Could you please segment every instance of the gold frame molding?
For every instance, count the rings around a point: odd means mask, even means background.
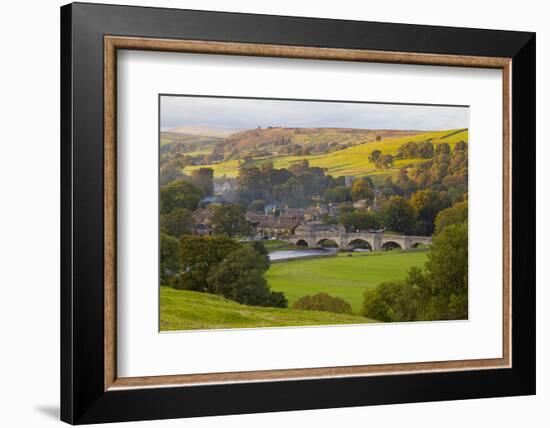
[[[511,58],[426,54],[361,50],[204,41],[105,36],[104,41],[104,391],[113,389],[193,385],[316,378],[352,377],[374,375],[504,368],[511,368],[511,271],[511,179]],[[503,297],[503,347],[502,358],[373,365],[217,373],[118,378],[116,364],[116,235],[116,191],[117,187],[116,152],[116,119],[117,49],[249,56],[408,64],[502,69],[503,85]]]

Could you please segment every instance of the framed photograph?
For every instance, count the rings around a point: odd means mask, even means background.
[[[61,420],[76,424],[535,394],[535,37],[533,33],[75,3],[61,8],[62,248],[61,319]]]

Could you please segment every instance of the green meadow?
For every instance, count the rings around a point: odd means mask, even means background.
[[[166,287],[160,287],[160,331],[210,329],[243,328],[326,325],[370,323],[375,321],[359,316],[339,314],[327,312],[296,310],[289,308],[284,309],[242,305],[216,295],[184,290],[177,290]]]
[[[278,263],[273,263],[265,275],[272,290],[284,292],[290,307],[298,299],[303,296],[323,292],[343,298],[351,305],[354,313],[359,313],[361,308],[364,290],[385,281],[403,279],[410,268],[414,266],[423,267],[429,250],[417,250],[413,251],[398,251],[367,253],[342,253],[332,257],[315,258],[304,260],[297,259]]]

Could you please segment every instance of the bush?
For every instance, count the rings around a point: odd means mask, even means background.
[[[282,293],[275,293],[271,291],[264,277],[264,273],[266,269],[264,256],[258,253],[249,247],[245,247],[232,252],[217,266],[211,269],[208,278],[208,292],[219,295],[242,304],[258,306],[265,306],[286,307],[287,303],[286,299]]]
[[[324,311],[339,313],[346,313],[351,314],[352,310],[351,305],[343,299],[338,297],[333,297],[326,293],[319,293],[313,296],[307,295],[302,297],[295,302],[293,306],[294,309]]]
[[[178,258],[178,254],[179,244],[177,239],[167,234],[161,233],[160,236],[160,279],[162,284],[165,284],[169,282],[173,276],[177,275],[181,268],[181,264]]]
[[[240,245],[232,239],[221,236],[205,236],[185,235],[180,238],[178,252],[181,269],[180,273],[174,276],[169,284],[172,288],[190,290],[203,292],[208,290],[207,279],[210,270],[219,265],[229,254],[238,249]]]

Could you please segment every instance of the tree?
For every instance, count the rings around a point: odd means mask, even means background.
[[[352,314],[352,308],[350,304],[343,299],[339,297],[330,296],[328,293],[319,293],[314,295],[307,295],[300,298],[293,304],[293,308],[302,310],[325,311],[337,313],[343,313]]]
[[[213,169],[209,168],[200,168],[191,172],[191,176],[194,184],[203,190],[205,196],[213,195]]]
[[[374,192],[372,186],[372,182],[363,177],[358,179],[354,181],[351,187],[351,194],[353,201],[357,201],[362,199],[366,199],[370,203],[374,200]]]
[[[200,201],[204,196],[204,191],[191,183],[183,180],[177,180],[171,182],[168,184],[161,187],[160,192],[160,211],[162,214],[166,214],[177,208],[184,208],[190,211],[196,210]]]
[[[238,243],[231,239],[223,236],[213,237],[208,236],[204,237],[192,235],[184,235],[179,242],[178,258],[181,265],[181,272],[174,278],[170,285],[176,288],[205,292],[208,288],[207,281],[208,274],[212,268],[220,263],[227,255],[240,247]]]
[[[376,162],[380,156],[381,155],[381,151],[377,149],[376,149],[372,151],[368,158],[370,162],[375,163],[377,163]]]
[[[265,202],[262,200],[256,200],[249,204],[248,209],[249,210],[255,212],[262,212],[263,214],[265,207]]]
[[[426,189],[417,192],[412,195],[410,199],[410,203],[417,212],[419,219],[424,222],[426,229],[422,232],[426,234],[432,234],[435,228],[434,223],[437,214],[447,206],[448,201],[446,195],[443,193],[433,191],[433,190]]]
[[[450,225],[446,227],[438,234],[434,236],[426,265],[430,278],[433,282],[433,286],[445,293],[461,293],[467,290],[468,264],[468,225],[466,221],[460,224]]]
[[[263,241],[259,240],[255,240],[254,242],[253,240],[251,246],[254,251],[259,254],[264,258],[264,264],[265,270],[269,269],[270,265],[270,262],[269,253]]]
[[[163,185],[167,184],[175,180],[182,179],[185,177],[182,171],[182,167],[176,162],[168,162],[160,167],[160,184]]]
[[[452,207],[443,210],[438,213],[435,220],[435,229],[436,233],[440,233],[442,231],[448,226],[454,224],[460,224],[467,220],[468,216],[468,205],[467,201],[464,201],[455,203]]]
[[[160,222],[161,230],[165,233],[178,238],[185,234],[189,234],[191,233],[195,223],[192,215],[190,211],[184,208],[176,208],[168,213],[160,215]]]
[[[213,214],[211,222],[213,233],[216,235],[224,235],[229,237],[244,236],[250,233],[250,226],[245,216],[245,207],[239,204],[228,204],[226,205],[215,205],[211,207]]]
[[[416,267],[410,269],[405,280],[381,283],[374,288],[365,291],[362,312],[364,316],[382,321],[448,320],[457,319],[468,319],[468,247],[467,222],[460,224],[449,225],[439,234],[434,237],[432,247],[423,271]]]
[[[303,185],[298,179],[292,177],[283,184],[281,185],[274,186],[273,191],[273,196],[283,204],[292,207],[298,206],[302,205],[304,200]]]
[[[338,186],[333,188],[327,189],[324,194],[324,198],[326,202],[349,202],[352,200],[351,195],[351,191],[349,187],[343,186]]]
[[[178,240],[175,238],[164,233],[160,233],[160,276],[161,284],[166,285],[171,278],[181,270],[181,264],[178,257]]]
[[[393,156],[390,154],[382,154],[376,159],[375,163],[376,167],[380,169],[386,169],[392,166],[393,166]]]
[[[340,224],[344,226],[348,231],[362,230],[377,229],[381,226],[378,218],[375,214],[368,212],[348,212],[346,213],[340,213],[339,220]]]
[[[209,292],[220,295],[224,297],[238,302],[242,304],[260,306],[268,306],[287,307],[287,302],[282,293],[277,293],[270,290],[264,277],[265,267],[264,257],[249,247],[245,247],[237,250],[229,254],[218,266],[213,269],[208,277],[208,288]]]
[[[408,234],[414,233],[417,218],[415,210],[408,200],[400,196],[391,196],[388,200],[383,203],[380,211],[382,220],[385,227],[390,231]]]

